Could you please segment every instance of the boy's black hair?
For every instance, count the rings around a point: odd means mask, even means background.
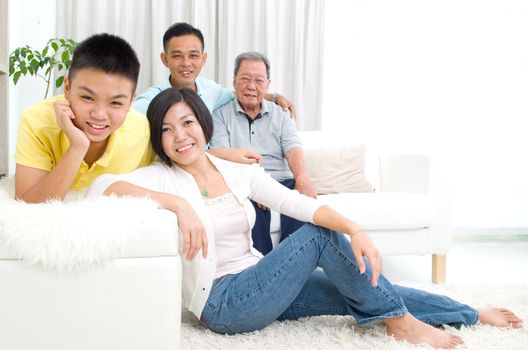
[[[133,90],[135,91],[137,85],[140,68],[140,64],[137,56],[134,50],[129,43],[120,37],[106,33],[102,33],[93,35],[84,40],[75,48],[72,59],[72,63],[67,77],[72,80],[78,70],[85,68],[92,68],[97,69],[109,74],[123,76],[133,82]]]
[[[203,131],[206,143],[209,143],[213,134],[213,122],[211,114],[209,110],[203,101],[196,92],[187,88],[179,89],[171,87],[159,93],[150,103],[146,113],[149,121],[150,131],[150,140],[154,151],[161,160],[169,166],[172,166],[172,160],[166,154],[163,149],[162,142],[162,131],[164,118],[168,110],[174,105],[181,102],[186,103],[191,109]]]
[[[163,39],[163,45],[165,52],[168,43],[171,38],[186,35],[195,35],[200,40],[202,47],[202,53],[205,47],[204,44],[204,38],[202,32],[198,29],[187,23],[183,22],[177,22],[172,25],[168,28],[164,34]]]

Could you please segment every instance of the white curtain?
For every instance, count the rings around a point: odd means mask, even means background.
[[[293,100],[298,110],[298,128],[304,130],[320,129],[320,120],[322,81],[323,26],[323,0],[229,0],[221,1],[218,10],[218,47],[223,54],[218,56],[217,63],[218,81],[225,86],[232,85],[234,59],[240,53],[246,51],[258,51],[266,54],[271,61],[271,90],[280,93]]]
[[[138,94],[151,85],[160,83],[168,78],[168,71],[161,62],[159,56],[163,49],[162,40],[163,34],[170,25],[176,22],[185,21],[193,24],[202,31],[206,39],[206,45],[210,47],[213,42],[207,42],[209,37],[214,38],[216,15],[216,0],[199,0],[195,1],[177,0],[131,0],[57,0],[57,37],[68,37],[80,41],[95,33],[106,32],[118,35],[129,41],[136,51],[141,63],[141,71],[138,86]],[[214,79],[214,65],[209,64],[204,67],[203,74],[209,78]]]
[[[271,92],[278,92],[295,102],[298,113],[297,121],[299,129],[308,130],[321,128],[323,32],[323,0],[151,0],[57,0],[57,36],[72,38],[79,41],[94,33],[105,32],[116,34],[128,40],[135,49],[141,62],[141,71],[138,87],[138,93],[152,85],[158,84],[168,78],[168,71],[161,63],[159,55],[162,50],[162,35],[172,23],[183,21],[190,23],[201,30],[205,38],[205,49],[208,54],[207,63],[202,71],[202,75],[218,82],[228,89],[232,88],[234,58],[240,53],[246,51],[260,51],[267,55],[271,63]]]

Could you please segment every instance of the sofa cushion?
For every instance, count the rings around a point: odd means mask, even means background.
[[[432,221],[428,200],[426,196],[417,194],[401,193],[383,193],[348,193],[321,195],[317,198],[343,215],[362,225],[367,230],[402,230],[429,227]]]
[[[308,175],[318,194],[327,194],[351,192],[371,192],[374,190],[365,175],[365,150],[363,145],[354,145],[356,146],[317,149],[313,148],[308,148],[304,150],[305,162]]]

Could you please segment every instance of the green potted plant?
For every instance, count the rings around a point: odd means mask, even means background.
[[[66,72],[70,68],[73,52],[78,43],[72,39],[52,38],[47,43],[41,51],[35,50],[27,45],[15,49],[9,56],[9,76],[13,78],[13,83],[16,85],[21,77],[26,75],[37,76],[43,79],[46,83],[46,90],[43,98],[47,98],[51,81],[51,77],[54,70],[57,74],[55,81],[55,87],[58,88],[62,86]]]

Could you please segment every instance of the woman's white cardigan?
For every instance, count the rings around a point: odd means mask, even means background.
[[[199,318],[209,295],[216,271],[216,254],[214,234],[210,220],[200,190],[191,174],[176,166],[169,167],[161,163],[155,163],[149,166],[138,169],[128,174],[116,175],[104,175],[97,178],[88,191],[88,195],[101,194],[114,182],[123,181],[154,191],[170,193],[185,198],[193,208],[205,227],[208,241],[208,258],[203,258],[201,252],[191,261],[182,258],[183,274],[183,304]],[[244,208],[248,219],[249,227],[253,227],[255,220],[255,212],[249,198],[272,209],[306,222],[313,222],[313,216],[315,212],[321,205],[317,200],[300,194],[296,191],[289,190],[274,180],[258,165],[247,165],[230,162],[208,155],[209,158],[223,176],[227,185],[238,201]],[[257,255],[261,254],[252,247],[251,233],[249,232],[250,249]]]

